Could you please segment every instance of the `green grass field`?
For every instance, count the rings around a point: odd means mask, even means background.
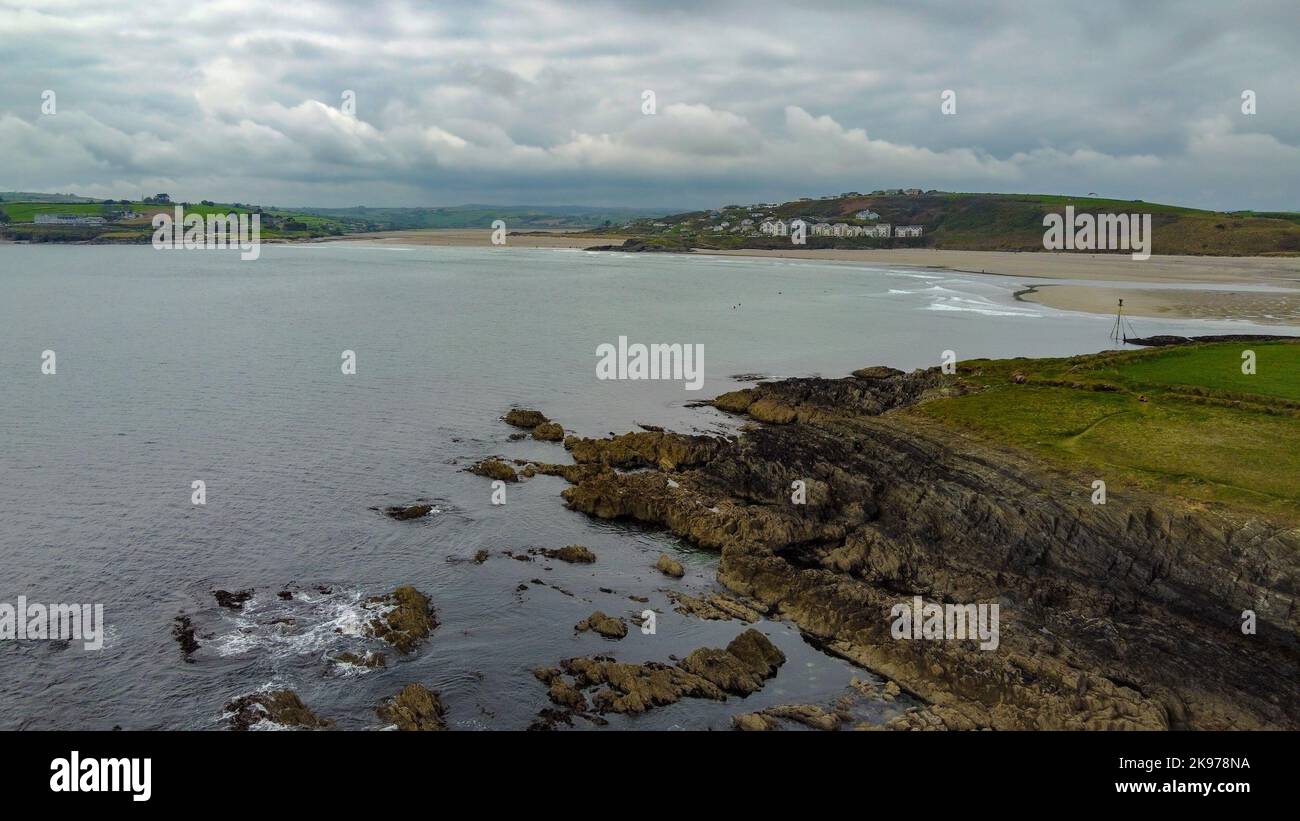
[[[92,203],[46,203],[24,202],[0,202],[0,207],[10,218],[14,222],[32,222],[37,213],[51,214],[67,214],[83,216],[97,216],[103,214],[105,206]]]
[[[1062,466],[1089,472],[1106,481],[1111,493],[1128,485],[1175,494],[1199,502],[1216,502],[1300,522],[1300,343],[1271,342],[1263,343],[1218,343],[1058,359],[972,360],[959,364],[958,375],[984,389],[974,394],[925,403],[911,411],[996,441],[1029,450]],[[1241,371],[1243,350],[1255,351],[1257,373],[1248,376]]]

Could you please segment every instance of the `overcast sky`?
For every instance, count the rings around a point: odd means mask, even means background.
[[[0,188],[120,198],[166,191],[177,198],[297,205],[593,204],[685,208],[891,187],[1107,195],[1206,207],[1300,210],[1300,4],[1284,2],[1090,2],[1055,3],[901,0],[894,2],[573,2],[369,3],[321,2],[0,2]],[[941,93],[956,92],[956,115],[941,113]],[[642,114],[642,91],[656,92],[656,114]],[[1243,115],[1241,94],[1255,91],[1257,114]],[[42,114],[42,92],[55,91],[56,114]],[[355,117],[342,111],[346,90],[355,92]]]

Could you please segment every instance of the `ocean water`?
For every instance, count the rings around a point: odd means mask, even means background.
[[[538,408],[578,435],[599,436],[643,423],[703,432],[731,429],[724,415],[688,404],[746,384],[738,376],[842,375],[861,365],[930,366],[949,348],[960,357],[1064,355],[1107,348],[1110,318],[1060,312],[1011,298],[1027,281],[916,270],[797,261],[501,248],[409,248],[363,243],[263,246],[261,260],[241,263],[236,252],[156,251],[148,247],[0,246],[0,602],[102,603],[109,631],[102,651],[51,641],[0,641],[0,729],[221,728],[226,701],[256,691],[291,686],[314,711],[346,728],[376,728],[375,705],[413,681],[441,691],[453,729],[521,729],[549,702],[529,669],[573,656],[605,652],[627,661],[679,658],[698,646],[725,646],[745,625],[678,616],[663,592],[712,590],[716,558],[660,533],[624,524],[595,522],[562,507],[562,479],[542,476],[508,488],[507,505],[493,506],[489,482],[463,470],[486,455],[568,461],[560,444],[510,440],[500,417],[512,404]],[[724,729],[734,714],[782,703],[829,703],[861,671],[817,651],[785,622],[761,622],[790,660],[760,694],[720,703],[687,700],[636,718],[611,717],[613,727]],[[337,652],[385,648],[358,635],[365,598],[412,583],[431,597],[442,625],[417,652],[374,671],[335,664]],[[698,393],[673,382],[600,381],[595,348],[621,336],[632,342],[703,344],[705,383]],[[657,633],[611,641],[572,628],[594,610],[627,616],[657,609]],[[1235,323],[1138,320],[1138,333],[1297,332]],[[594,565],[515,561],[502,553],[583,543],[600,557]],[[393,522],[370,508],[433,499],[438,512],[416,522]],[[192,617],[201,647],[187,664],[170,632],[176,615]],[[217,607],[211,591],[250,588],[256,595],[239,613]],[[689,569],[685,580],[669,580],[652,568],[660,551],[678,556]],[[193,480],[206,483],[207,505],[190,504]],[[357,374],[340,372],[344,350],[356,351]],[[45,349],[56,352],[57,374],[40,372]],[[286,585],[300,593],[292,602],[275,596]],[[493,553],[483,565],[471,561],[479,548]]]

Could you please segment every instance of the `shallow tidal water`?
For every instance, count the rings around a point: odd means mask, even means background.
[[[780,260],[499,248],[407,248],[365,243],[265,246],[255,263],[226,252],[156,251],[148,247],[0,246],[0,601],[102,603],[110,630],[103,650],[50,641],[0,641],[0,729],[203,729],[223,727],[223,705],[234,697],[265,689],[292,687],[314,711],[346,728],[378,728],[374,706],[412,681],[442,692],[452,729],[523,729],[549,701],[529,669],[579,655],[606,653],[625,661],[668,660],[702,646],[723,646],[746,626],[678,615],[663,592],[713,590],[716,557],[635,525],[594,521],[563,508],[558,477],[539,476],[509,488],[506,506],[491,505],[489,481],[463,470],[486,455],[567,462],[560,444],[507,440],[513,430],[498,419],[512,405],[538,408],[577,435],[600,436],[646,423],[683,431],[731,430],[724,415],[688,404],[746,384],[735,375],[842,375],[860,366],[930,367],[949,348],[959,357],[1065,355],[1105,349],[1111,318],[1060,312],[1011,299],[1028,281],[918,270]],[[760,693],[719,703],[688,699],[635,718],[611,716],[611,727],[725,729],[733,715],[779,704],[832,702],[862,670],[816,650],[787,622],[758,623],[789,659]],[[673,382],[598,381],[595,350],[621,336],[633,342],[703,343],[705,384],[697,393]],[[431,597],[442,624],[415,654],[403,657],[358,633],[365,598],[410,583]],[[613,641],[572,628],[595,609],[626,617],[655,608],[658,631]],[[1242,323],[1138,320],[1138,333],[1298,332]],[[503,555],[574,543],[588,545],[599,557],[593,566]],[[434,500],[438,512],[414,523],[391,521],[372,507]],[[174,616],[191,616],[201,645],[188,664],[171,634]],[[333,663],[338,651],[388,650],[389,667],[372,670]],[[212,590],[256,590],[242,612],[217,607]],[[660,551],[677,556],[688,568],[684,580],[670,580],[652,567]],[[866,705],[863,718],[882,719],[906,704]],[[191,505],[191,481],[206,482],[207,505]],[[340,373],[342,351],[356,351],[357,374]],[[57,374],[40,373],[44,350],[57,352]],[[299,593],[291,602],[275,596],[286,585]]]

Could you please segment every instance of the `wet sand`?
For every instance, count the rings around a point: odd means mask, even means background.
[[[1041,284],[1017,293],[1017,299],[1065,310],[1112,314],[1116,311],[1118,300],[1123,298],[1125,314],[1142,317],[1210,319],[1241,319],[1263,324],[1300,325],[1300,291],[1220,290],[1173,288],[1147,289],[1064,284]]]
[[[914,267],[1023,278],[1027,282],[1017,298],[1063,310],[1113,314],[1118,299],[1124,298],[1126,312],[1134,316],[1207,319],[1244,319],[1266,324],[1300,324],[1300,257],[1244,257],[1156,256],[1139,262],[1124,254],[1031,253],[921,249],[787,249],[700,250],[696,253],[720,256],[751,256]],[[352,235],[336,241],[364,241],[420,245],[469,246],[490,245],[490,229],[429,229]],[[534,248],[578,248],[621,243],[626,237],[588,234],[562,230],[546,230],[508,235],[507,246]],[[1067,283],[1038,282],[1034,280],[1073,280]],[[1143,283],[1160,287],[1142,288]]]
[[[492,229],[487,228],[477,229],[418,229],[351,234],[340,238],[333,238],[323,241],[340,242],[359,241],[406,245],[429,246],[453,246],[466,247],[491,246]],[[529,229],[518,233],[508,232],[505,247],[546,248],[585,248],[600,244],[621,244],[627,237],[607,235],[591,235],[564,229]]]

